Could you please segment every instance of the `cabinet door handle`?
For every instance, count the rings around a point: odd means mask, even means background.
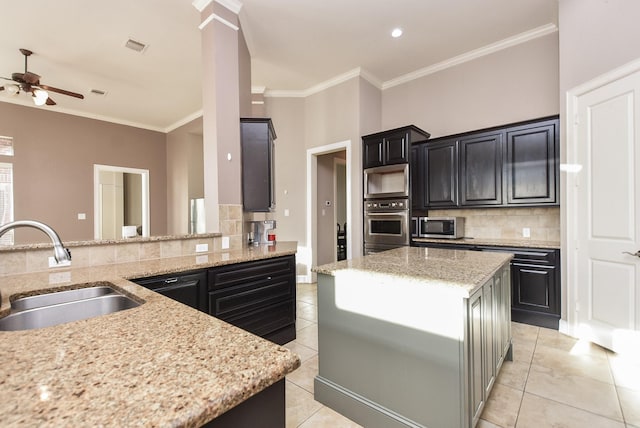
[[[271,280],[272,278],[273,277],[269,276],[268,275],[267,280]]]
[[[640,257],[640,250],[639,250],[634,253],[628,252],[629,251],[624,251],[623,254],[628,254],[633,256]]]
[[[174,283],[178,281],[178,278],[168,278],[170,279],[165,279],[164,282],[165,284],[169,284]]]

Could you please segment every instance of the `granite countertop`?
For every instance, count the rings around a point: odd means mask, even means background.
[[[55,269],[45,272],[1,277],[2,312],[7,313],[12,294],[35,294],[44,289],[78,288],[80,284],[107,280],[143,305],[107,315],[35,330],[0,332],[0,419],[3,426],[200,426],[281,379],[301,365],[298,356],[284,348],[131,282],[125,279],[295,254],[296,243],[279,242],[276,246],[243,248],[239,250],[141,262],[62,270]]]
[[[509,253],[457,250],[411,247],[402,247],[350,260],[346,260],[313,268],[314,272],[338,277],[344,275],[352,275],[356,281],[365,281],[370,279],[373,284],[388,283],[392,285],[400,281],[418,283],[433,286],[440,286],[459,291],[463,297],[468,297],[494,275],[499,268],[510,261],[513,255]]]
[[[471,245],[494,246],[529,248],[556,249],[560,249],[561,245],[559,241],[543,241],[527,239],[496,239],[474,238],[468,237],[457,239],[418,238],[411,238],[415,242],[433,243],[457,245]]]

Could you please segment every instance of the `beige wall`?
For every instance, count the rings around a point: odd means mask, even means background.
[[[198,118],[170,132],[166,136],[167,166],[166,165],[167,183],[166,193],[167,197],[166,211],[167,215],[167,233],[171,235],[179,235],[189,233],[189,199],[204,196],[204,176],[202,138],[202,118]]]
[[[559,73],[559,91],[561,124],[565,125],[567,121],[565,112],[567,91],[596,77],[640,57],[640,26],[637,21],[640,16],[640,2],[636,0],[559,0],[559,24],[560,28],[559,51],[560,56]],[[562,308],[563,318],[566,318],[566,292],[567,288],[566,275],[566,252],[562,250]],[[562,207],[561,217],[563,249],[567,249],[566,238],[567,219]],[[561,160],[566,159],[566,126],[561,126]],[[561,178],[561,203],[563,207],[566,200],[564,173]]]
[[[0,135],[14,136],[15,157],[0,157],[0,161],[14,163],[15,219],[37,219],[50,225],[58,232],[63,241],[90,240],[94,235],[93,164],[101,164],[150,170],[150,231],[152,235],[166,235],[166,159],[165,134],[147,130],[64,114],[41,108],[35,108],[0,102]],[[48,238],[36,230],[22,228],[16,231],[16,243],[46,242]],[[77,220],[78,213],[86,213],[86,220]]]
[[[252,117],[252,110],[251,75],[251,57],[241,28],[238,34],[238,49],[239,71],[239,77],[240,117]]]
[[[382,125],[384,129],[391,129],[409,124],[413,124],[431,133],[432,138],[556,114],[559,112],[558,91],[558,34],[554,33],[438,72],[386,90],[382,93]]]

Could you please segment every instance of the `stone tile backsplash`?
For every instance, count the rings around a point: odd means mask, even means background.
[[[475,209],[439,210],[429,210],[428,216],[452,216],[465,217],[465,237],[488,239],[524,239],[522,229],[529,228],[531,235],[530,240],[553,241],[560,241],[560,207],[543,208],[537,207],[535,208],[509,208]]]

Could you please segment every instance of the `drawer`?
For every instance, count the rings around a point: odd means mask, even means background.
[[[295,276],[295,256],[288,256],[236,264],[209,269],[208,287],[210,291],[221,288],[233,286],[242,283],[252,282],[264,280],[278,276],[288,275]]]
[[[295,322],[295,300],[287,301],[272,305],[253,311],[233,316],[226,317],[222,316],[216,317],[256,335],[263,337]]]
[[[225,317],[233,316],[284,301],[295,299],[295,282],[292,282],[289,276],[279,276],[266,280],[262,280],[250,282],[246,282],[236,285],[222,288],[209,292],[209,305],[210,313],[219,318],[225,319]]]
[[[478,246],[477,248],[483,251],[509,252],[514,254],[514,258],[513,261],[522,261],[534,264],[544,264],[555,265],[558,261],[557,250],[529,248],[503,247],[490,247]]]

